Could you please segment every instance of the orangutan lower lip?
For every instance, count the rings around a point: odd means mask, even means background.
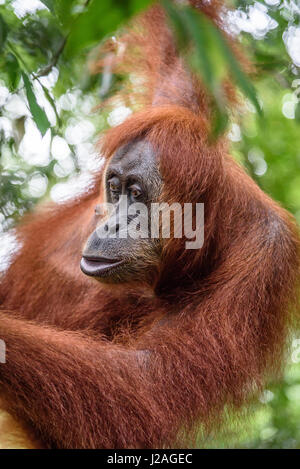
[[[81,260],[80,266],[83,273],[87,275],[96,277],[101,275],[105,273],[124,262],[124,260],[116,259],[111,259],[100,257],[93,257],[83,256]]]

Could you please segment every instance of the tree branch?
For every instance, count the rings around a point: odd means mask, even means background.
[[[64,38],[63,39],[61,43],[61,44],[56,52],[53,57],[50,63],[43,68],[35,75],[35,79],[45,76],[47,76],[56,65],[63,51],[67,41],[68,36]]]

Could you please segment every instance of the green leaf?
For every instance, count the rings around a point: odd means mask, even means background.
[[[223,85],[225,79],[230,74],[237,86],[254,105],[259,115],[261,115],[262,111],[257,98],[255,89],[251,82],[246,75],[231,49],[226,38],[218,27],[204,14],[184,5],[175,5],[168,0],[161,0],[162,3],[174,28],[179,48],[185,53],[188,62],[192,70],[200,75],[210,94],[214,105],[214,112],[213,133],[215,135],[224,131],[228,121],[228,115],[226,107],[227,101]]]
[[[300,122],[300,102],[298,102],[295,109],[295,118],[298,123]]]
[[[152,0],[131,0],[128,2],[128,11],[130,16],[133,15],[146,8],[152,3]],[[114,0],[115,3],[123,4],[125,3],[124,0]]]
[[[256,109],[259,115],[262,115],[262,111],[259,103],[257,97],[255,89],[251,82],[243,71],[238,61],[234,55],[228,44],[226,39],[221,33],[218,28],[211,23],[211,28],[219,44],[220,48],[223,53],[232,76],[235,80],[237,85],[245,95],[252,102]]]
[[[227,127],[229,122],[229,118],[228,113],[224,109],[219,107],[218,103],[215,104],[212,126],[212,133],[211,137],[213,141],[214,140],[220,135],[224,133]]]
[[[54,1],[55,0],[40,0],[42,4],[43,3],[51,12],[51,13],[55,14]]]
[[[8,29],[7,25],[3,18],[1,14],[0,15],[0,50],[2,49],[5,43],[7,37]]]
[[[62,126],[62,122],[57,110],[54,99],[53,99],[48,90],[43,84],[42,87],[42,88],[46,97],[53,109],[56,116],[58,126],[60,127]]]
[[[189,39],[189,35],[186,30],[185,24],[180,12],[176,6],[168,0],[161,0],[161,2],[168,15],[168,17],[174,28],[178,45],[181,50],[188,44]]]
[[[208,87],[212,88],[215,80],[212,61],[209,53],[210,49],[209,38],[207,34],[207,29],[205,23],[199,24],[200,17],[196,16],[194,11],[186,8],[182,12],[184,18],[186,23],[186,30],[190,32],[191,38],[196,46],[196,56],[199,64],[198,67],[205,82]]]
[[[74,15],[72,14],[72,10],[74,6],[75,2],[75,0],[56,0],[55,3],[54,7],[55,9],[55,13],[63,26],[67,28],[71,25],[74,19]],[[84,9],[86,8],[85,6]]]
[[[66,46],[65,53],[67,57],[75,56],[83,49],[98,44],[107,35],[112,33],[126,20],[133,14],[135,14],[150,3],[150,0],[134,0],[129,1],[119,0],[91,0],[77,16],[73,15],[74,20],[70,26],[70,32]]]
[[[42,135],[44,135],[49,128],[50,128],[50,124],[48,120],[47,116],[44,110],[38,104],[29,78],[23,70],[22,75],[23,79],[29,106],[32,116],[36,124]]]
[[[8,53],[5,57],[5,70],[7,74],[8,78],[8,86],[10,91],[13,92],[16,90],[20,80],[21,76],[21,69],[20,69],[18,61],[14,54],[10,53]]]
[[[224,71],[223,58],[220,54],[218,45],[214,36],[211,33],[210,26],[203,15],[203,17],[190,8],[180,7],[174,5],[168,0],[161,0],[174,27],[179,48],[184,49],[185,46],[190,45],[194,46],[186,55],[187,60],[192,70],[200,75],[211,96],[213,107],[212,138],[215,138],[225,130],[229,119],[226,108],[226,102],[222,86],[222,80],[224,76]]]

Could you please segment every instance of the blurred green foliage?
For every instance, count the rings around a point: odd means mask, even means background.
[[[20,152],[28,122],[32,120],[42,135],[53,141],[54,136],[64,138],[69,122],[77,123],[85,118],[92,123],[95,135],[99,133],[105,124],[101,115],[91,112],[93,107],[99,104],[102,96],[100,92],[103,79],[102,75],[92,76],[87,68],[87,58],[92,49],[104,38],[115,30],[134,14],[149,4],[150,0],[47,0],[40,2],[36,0],[1,0],[0,5],[0,146],[1,151],[0,164],[0,221],[4,230],[13,225],[17,217],[33,206],[40,196],[49,196],[51,189],[58,180],[63,181],[81,169],[72,139],[67,144],[73,158],[73,172],[69,161],[69,171],[51,154],[40,164],[33,164],[29,149]],[[40,184],[40,190],[31,190],[34,182]],[[34,145],[43,144],[36,136]]]
[[[115,111],[93,111],[103,97],[113,93],[120,85],[121,77],[110,75],[109,70],[100,75],[89,74],[88,59],[99,42],[125,23],[129,17],[152,2],[144,0],[46,0],[39,2],[35,0],[0,0],[0,230],[5,231],[14,225],[16,219],[42,199],[58,199],[59,190],[68,185],[68,180],[75,187],[82,174],[92,173],[89,156],[95,137],[107,126],[114,125],[131,112],[123,102],[115,102]],[[239,37],[256,68],[250,81],[235,68],[231,54],[215,35],[215,31],[193,21],[182,5],[170,6],[170,2],[164,2],[179,37],[188,33],[195,48],[189,62],[194,64],[217,102],[219,132],[226,127],[228,112],[219,97],[219,85],[225,69],[231,66],[231,76],[248,99],[232,119],[233,123],[229,131],[233,154],[263,189],[293,213],[300,223],[300,26],[300,7],[298,2],[287,0],[231,0],[233,10],[227,21],[229,29]],[[290,358],[285,374],[279,383],[270,383],[258,403],[253,403],[245,415],[230,417],[230,423],[225,430],[209,437],[206,442],[206,447],[246,447],[271,448],[300,447],[300,332],[292,344]],[[255,87],[264,118],[258,118],[253,91]]]

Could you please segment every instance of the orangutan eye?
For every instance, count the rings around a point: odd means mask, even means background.
[[[120,188],[120,183],[119,179],[115,177],[108,181],[110,191],[113,192],[119,192]]]
[[[135,199],[139,198],[142,194],[142,192],[139,186],[135,185],[129,187],[129,191],[132,198]]]

